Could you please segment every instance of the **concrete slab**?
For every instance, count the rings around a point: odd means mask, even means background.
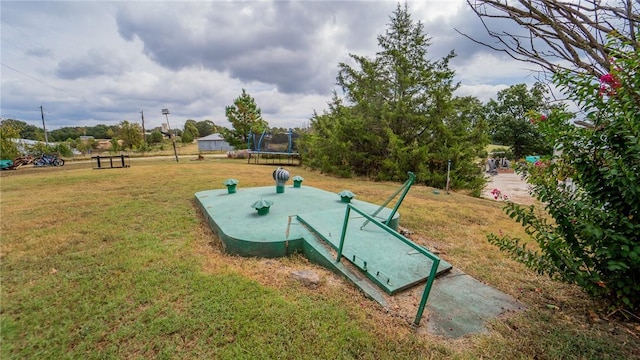
[[[492,192],[494,189],[498,189],[503,194],[507,195],[510,201],[520,204],[527,205],[534,204],[536,200],[531,195],[529,192],[529,184],[524,180],[522,178],[520,174],[512,173],[499,173],[498,175],[492,176],[487,176],[488,182],[483,191],[482,197],[492,200],[499,201],[504,201],[501,199],[494,199]]]
[[[512,297],[477,280],[455,268],[443,276],[438,277],[432,288],[427,306],[428,320],[426,326],[429,333],[450,338],[458,338],[469,334],[487,332],[486,323],[490,320],[514,311],[524,310],[525,306]]]

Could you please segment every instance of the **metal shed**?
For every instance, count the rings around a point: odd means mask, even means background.
[[[235,149],[232,146],[228,144],[220,134],[212,134],[207,136],[197,139],[198,147],[198,151],[231,151]]]

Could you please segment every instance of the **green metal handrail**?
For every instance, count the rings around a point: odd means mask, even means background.
[[[432,260],[433,262],[430,272],[414,322],[415,325],[418,326],[421,318],[430,292],[437,273],[437,270],[440,262],[440,258],[422,247],[416,244],[385,224],[377,220],[372,216],[357,208],[351,204],[347,204],[345,214],[341,236],[337,255],[336,262],[340,262],[347,229],[350,212],[352,210],[363,216],[370,222],[374,224],[396,238],[402,241],[420,253]]]
[[[402,193],[399,199],[396,203],[393,209],[386,220],[385,224],[389,224],[400,206],[409,190],[414,182],[416,178],[414,172],[408,172],[409,179],[388,198],[372,215],[374,217],[381,211],[402,191]],[[370,222],[367,219],[360,228],[361,230]]]

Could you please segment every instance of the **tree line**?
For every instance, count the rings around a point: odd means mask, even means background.
[[[161,127],[146,130],[145,136],[143,137],[141,124],[133,123],[125,120],[116,125],[108,125],[100,124],[95,126],[73,127],[65,127],[47,132],[47,138],[50,144],[44,145],[45,138],[43,129],[29,124],[24,121],[13,119],[4,119],[0,124],[0,137],[3,141],[2,153],[4,158],[11,159],[21,155],[16,143],[10,139],[23,139],[39,141],[44,143],[22,149],[22,151],[38,155],[42,153],[57,153],[63,156],[72,156],[72,149],[84,154],[92,152],[101,151],[99,140],[108,140],[110,144],[109,151],[153,151],[153,147],[161,147],[174,136],[179,141],[186,144],[192,143],[195,139],[215,133],[228,133],[227,129],[216,125],[210,120],[197,121],[192,119],[186,121],[183,129],[172,129],[168,132],[164,132]],[[269,139],[268,144],[273,147],[281,148],[289,143],[288,129],[275,128],[264,128],[268,131]],[[294,129],[293,141],[295,147],[295,142],[302,130]]]
[[[100,124],[93,126],[62,127],[58,129],[47,131],[47,137],[50,142],[61,142],[71,140],[76,140],[83,136],[89,136],[98,139],[111,139],[115,137],[119,134],[124,121],[116,125],[110,125]],[[35,126],[21,120],[13,119],[3,119],[2,124],[6,126],[10,126],[18,130],[20,138],[39,141],[45,141],[44,131],[41,127]],[[198,131],[189,130],[197,136],[206,136],[217,131],[218,127],[210,120],[197,121],[190,119],[186,121],[185,129],[176,129],[177,134],[181,136],[183,132],[189,132],[188,128],[192,125]],[[148,134],[156,132],[161,133],[162,127],[156,127],[151,129],[145,129]],[[135,124],[128,121],[126,123]],[[139,131],[142,132],[141,126]]]

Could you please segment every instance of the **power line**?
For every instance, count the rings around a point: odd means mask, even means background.
[[[64,93],[69,96],[70,96],[77,97],[75,96],[70,94],[64,91],[64,90],[54,86],[44,81],[34,77],[21,71],[3,63],[0,63],[3,66],[20,74],[31,79],[39,82],[48,86]]]
[[[3,45],[7,44],[10,45],[15,48],[19,50],[26,51],[26,49],[15,44],[11,41],[5,38],[2,38]]]
[[[73,95],[62,89],[52,85],[42,80],[30,75],[23,72],[17,69],[3,63],[0,63],[3,66],[24,76],[41,83],[61,92],[66,95],[72,97],[89,102],[97,106],[101,106],[100,104],[96,103],[85,98],[80,96]]]
[[[30,50],[23,47],[19,45],[17,45],[12,41],[5,39],[7,38],[2,38],[2,41],[3,45],[9,45],[14,48],[27,54]],[[46,67],[50,66],[50,64],[46,63],[40,56],[36,56],[35,59]],[[53,55],[47,55],[48,58],[52,59],[57,61]]]
[[[47,48],[38,41],[36,40],[31,36],[22,30],[18,28],[9,22],[4,18],[1,18],[1,21],[13,28],[15,30],[21,33],[32,41],[38,45],[43,48]]]

